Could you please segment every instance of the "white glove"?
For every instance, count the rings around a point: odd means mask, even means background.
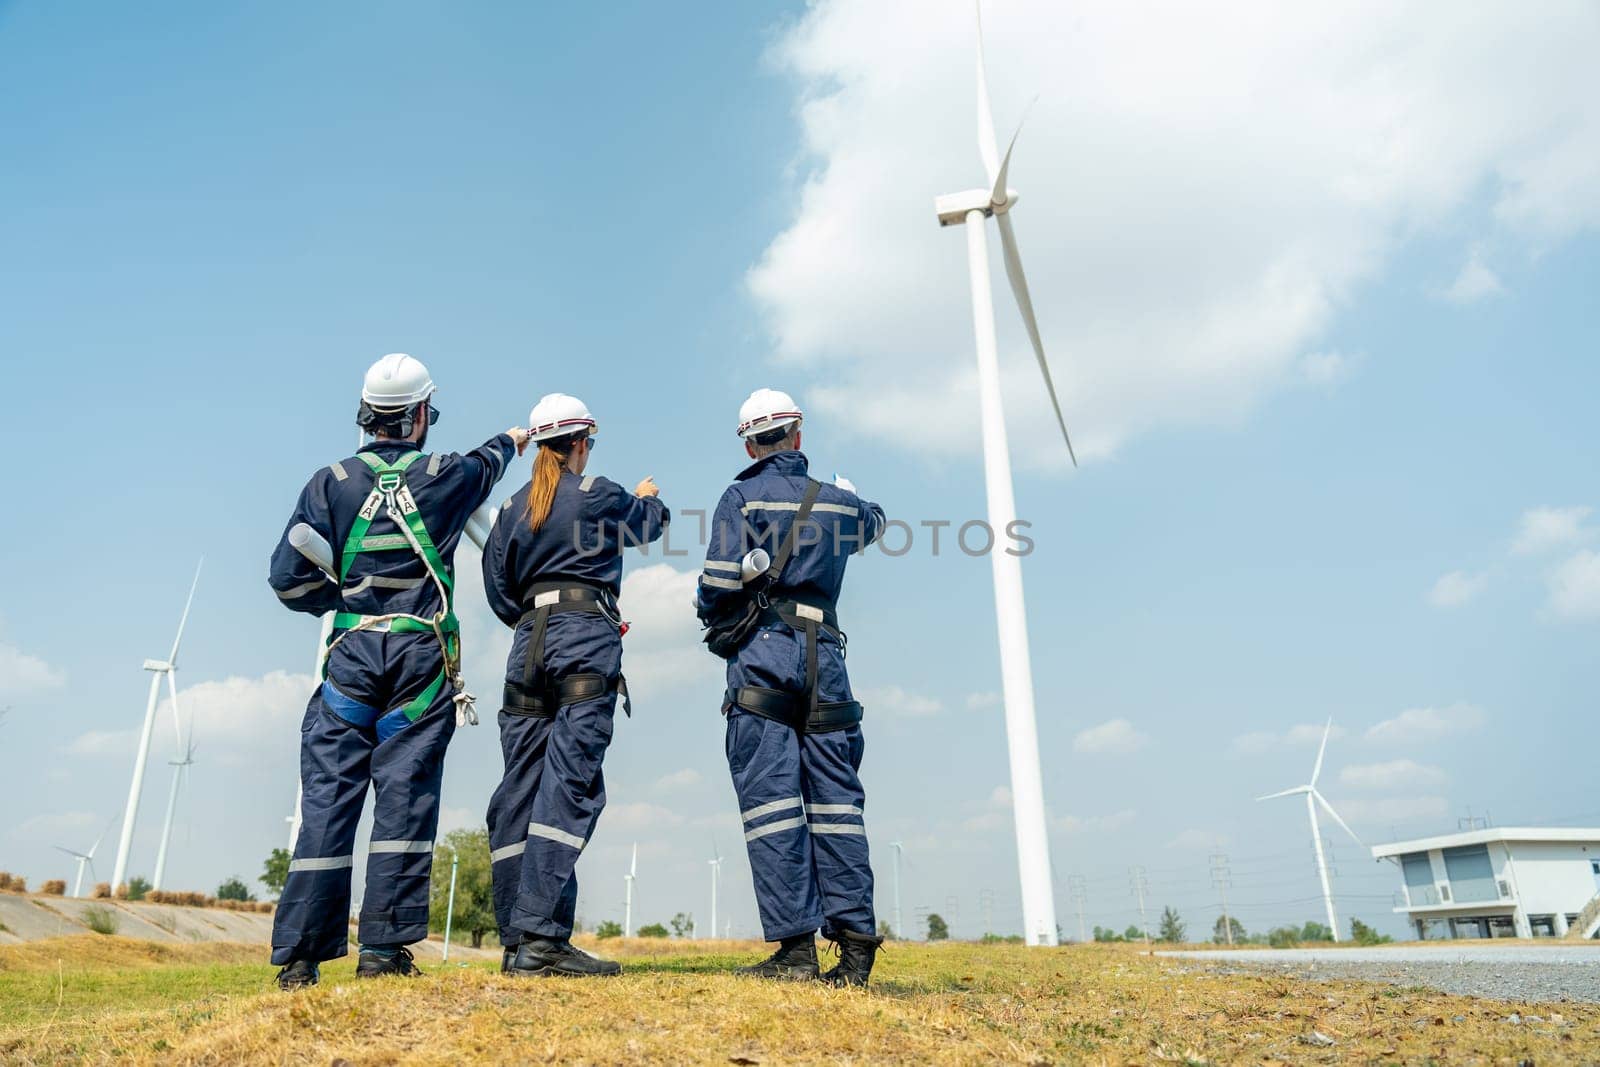
[[[843,476],[836,473],[834,477],[833,484],[837,487],[853,494],[859,495],[858,491],[853,483],[848,479]]]

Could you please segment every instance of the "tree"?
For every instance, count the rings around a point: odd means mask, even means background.
[[[263,871],[259,880],[273,897],[280,896],[286,883],[292,855],[286,848],[274,848],[264,863]]]
[[[674,936],[681,939],[689,936],[694,930],[695,925],[691,914],[681,912],[674,915],[670,923]]]
[[[1223,917],[1219,916],[1214,926],[1212,939],[1214,943],[1221,944],[1228,943],[1239,944],[1247,942],[1247,933],[1242,923],[1236,918],[1232,916],[1226,917],[1226,925]]]
[[[1178,913],[1171,907],[1166,906],[1160,919],[1159,932],[1159,939],[1164,942],[1175,943],[1180,943],[1186,940],[1186,925],[1181,919]]]
[[[1351,917],[1351,931],[1352,939],[1359,945],[1372,945],[1392,942],[1392,938],[1387,935],[1382,935],[1359,919]]]
[[[1125,940],[1124,936],[1117,934],[1114,930],[1107,928],[1103,928],[1098,925],[1094,927],[1093,937],[1096,942],[1120,942]]]
[[[594,936],[602,940],[620,937],[623,932],[621,924],[613,920],[604,920],[597,925]]]
[[[669,934],[667,927],[659,923],[654,923],[639,927],[637,934],[638,937],[647,938],[666,938]]]
[[[894,933],[888,921],[886,920],[880,920],[878,924],[878,935],[888,940],[896,939]]]
[[[1268,944],[1275,948],[1291,948],[1296,946],[1299,942],[1301,930],[1294,927],[1279,927],[1271,930],[1268,935]]]
[[[949,939],[949,932],[948,925],[938,913],[930,913],[927,918],[927,941],[940,941]]]
[[[1326,942],[1334,940],[1332,932],[1328,926],[1314,921],[1306,921],[1300,933],[1300,940],[1310,942],[1322,941]]]
[[[218,886],[216,897],[220,900],[247,902],[255,899],[243,881],[237,877],[231,877]],[[130,883],[130,899],[135,899],[131,897],[132,887]]]
[[[142,876],[134,876],[127,881],[126,888],[126,899],[130,901],[143,901],[151,888],[151,883]]]
[[[1130,924],[1125,931],[1122,939],[1130,942],[1144,940],[1146,936],[1145,932],[1136,925]]]
[[[450,868],[453,861],[457,861],[455,905],[451,922],[453,931],[467,932],[472,948],[481,948],[484,937],[497,929],[494,907],[489,841],[486,829],[450,831],[435,849],[430,890],[429,927],[432,931],[443,932],[449,911]]]

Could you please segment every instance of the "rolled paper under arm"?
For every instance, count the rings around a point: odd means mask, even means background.
[[[337,580],[332,551],[328,541],[307,524],[299,522],[289,529],[288,539],[291,546],[307,559],[315,564],[331,578]]]
[[[766,572],[771,565],[771,557],[764,549],[756,548],[747,553],[741,563],[741,581],[746,584]]]
[[[498,516],[498,508],[485,503],[472,513],[467,522],[465,529],[466,536],[482,551]]]

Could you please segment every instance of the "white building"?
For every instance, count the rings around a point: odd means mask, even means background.
[[[1487,828],[1372,847],[1374,858],[1393,860],[1401,873],[1402,887],[1395,913],[1407,915],[1418,938],[1559,937],[1594,937],[1600,934],[1600,828]]]

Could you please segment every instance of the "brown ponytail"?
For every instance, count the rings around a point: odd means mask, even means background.
[[[547,520],[553,505],[559,482],[572,447],[577,439],[576,435],[540,443],[534,465],[528,500],[530,529],[536,533]]]

